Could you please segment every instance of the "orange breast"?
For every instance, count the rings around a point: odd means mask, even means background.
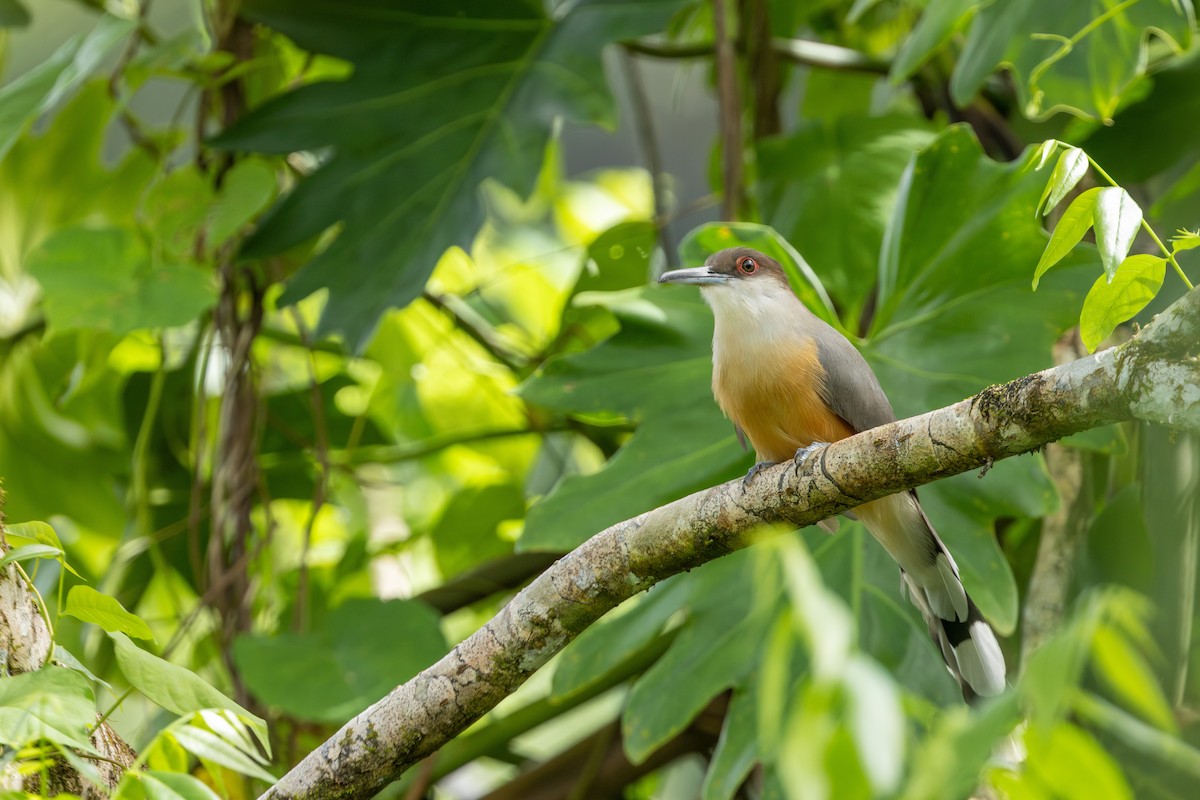
[[[734,358],[725,357],[725,349],[714,362],[713,391],[719,405],[725,414],[744,431],[761,459],[779,461],[791,458],[798,449],[817,441],[833,442],[852,435],[854,431],[826,406],[820,395],[826,375],[818,359],[816,340],[806,339],[800,343],[768,348],[756,348],[757,352],[741,352]]]

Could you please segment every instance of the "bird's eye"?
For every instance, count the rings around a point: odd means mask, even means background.
[[[748,275],[755,273],[758,268],[758,265],[754,259],[749,257],[744,257],[738,261],[738,268],[743,274]]]

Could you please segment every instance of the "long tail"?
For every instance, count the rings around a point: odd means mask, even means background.
[[[958,681],[966,699],[1000,694],[1005,689],[1006,675],[1005,662],[995,634],[963,587],[956,564],[922,510],[914,492],[891,496],[859,507],[856,513],[901,567],[902,587],[925,619],[931,636],[938,645],[948,668]]]

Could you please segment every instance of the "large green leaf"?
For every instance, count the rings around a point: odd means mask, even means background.
[[[762,562],[751,552],[745,551],[697,569],[697,579],[693,581],[692,615],[664,655],[633,685],[622,716],[625,749],[633,763],[639,763],[677,734],[720,692],[739,683],[758,663],[760,646],[774,617],[779,596],[760,601],[754,594],[755,577],[761,578]]]
[[[154,636],[146,622],[136,615],[126,610],[117,599],[84,585],[76,585],[71,589],[62,613],[96,625],[108,632],[120,632],[143,640],[153,640]]]
[[[179,326],[191,321],[215,300],[215,285],[209,273],[190,265],[156,263],[145,244],[129,230],[114,228],[101,229],[71,228],[56,232],[29,258],[27,269],[42,285],[47,316],[54,330],[77,328],[96,328],[117,333],[125,333],[136,329]]]
[[[184,716],[208,709],[221,709],[230,711],[249,726],[265,747],[269,742],[266,723],[244,709],[190,670],[167,661],[137,646],[123,633],[111,631],[110,635],[114,642],[117,662],[123,674],[130,684],[154,703],[171,712]]]
[[[272,637],[253,635],[237,639],[233,653],[248,688],[264,703],[302,719],[341,723],[442,656],[448,650],[436,612],[417,601],[381,601],[373,599],[354,599],[331,611],[317,630],[304,634],[285,633]]]
[[[681,2],[662,0],[632,4],[619,0],[591,0],[557,5],[547,14],[542,5],[518,0],[462,0],[408,4],[402,9],[385,0],[358,0],[334,5],[314,0],[254,0],[243,5],[244,12],[292,37],[301,47],[346,58],[356,65],[347,81],[304,86],[253,111],[217,140],[218,146],[280,153],[332,146],[334,155],[278,205],[246,248],[252,254],[274,253],[312,237],[339,221],[344,224],[338,239],[297,273],[284,299],[296,300],[327,286],[330,295],[320,330],[341,330],[355,347],[362,345],[386,308],[404,305],[419,295],[435,263],[448,246],[467,243],[484,219],[478,189],[484,179],[494,179],[525,195],[536,175],[555,118],[612,125],[614,115],[599,53],[607,43],[659,30]]]
[[[1153,34],[1181,52],[1190,46],[1194,20],[1190,4],[1167,0],[1145,0],[1129,3],[1095,0],[1051,3],[1040,0],[1015,0],[976,5],[981,9],[973,18],[950,84],[955,103],[967,105],[995,69],[1003,64],[1012,68],[1023,112],[1029,117],[1043,117],[1059,110],[1111,119],[1123,94],[1147,71],[1147,39]]]
[[[709,389],[712,317],[695,294],[672,287],[617,293],[600,298],[623,325],[618,335],[591,350],[551,361],[542,372],[522,387],[521,394],[528,402],[557,411],[579,414],[621,413],[639,420],[638,432],[600,471],[592,475],[567,477],[550,496],[531,507],[520,544],[523,549],[569,549],[609,525],[734,475],[747,458],[739,448],[731,425],[723,420]]]
[[[86,729],[95,722],[96,710],[92,690],[86,678],[71,669],[48,666],[34,672],[5,677],[0,683],[0,743],[18,749],[42,739],[92,752]]]
[[[758,151],[759,187],[765,221],[783,234],[808,261],[842,311],[847,324],[856,324],[861,305],[874,285],[884,227],[891,214],[896,185],[914,150],[922,148],[932,137],[927,128],[914,118],[896,115],[885,117],[843,117],[830,123],[811,125],[792,135],[762,142]]]

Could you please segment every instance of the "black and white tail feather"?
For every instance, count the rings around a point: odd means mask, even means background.
[[[931,568],[922,570],[924,574],[917,576],[901,567],[901,589],[921,612],[933,640],[938,644],[947,667],[959,683],[966,700],[997,695],[1004,691],[1006,683],[1005,661],[994,632],[964,589],[954,560],[922,512],[921,516],[936,547]]]

